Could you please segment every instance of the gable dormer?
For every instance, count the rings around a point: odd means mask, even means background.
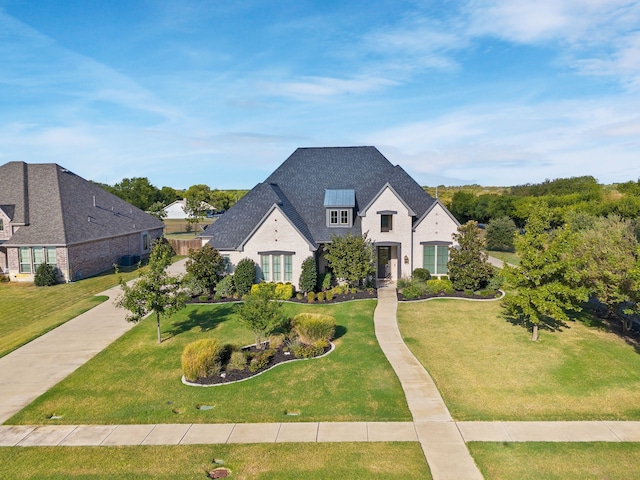
[[[352,226],[353,222],[355,206],[355,190],[351,189],[325,189],[324,204],[326,219],[326,226],[332,228],[348,228]]]

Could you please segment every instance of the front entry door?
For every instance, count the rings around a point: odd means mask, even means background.
[[[377,278],[383,279],[390,278],[390,265],[389,267],[390,259],[390,246],[379,246],[378,249],[378,269]]]

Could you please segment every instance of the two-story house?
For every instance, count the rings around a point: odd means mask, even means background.
[[[226,257],[232,268],[243,258],[251,258],[258,266],[259,280],[298,283],[303,260],[313,254],[320,272],[326,271],[327,263],[324,257],[324,247],[334,235],[361,234],[366,232],[375,249],[378,278],[395,280],[401,277],[409,277],[415,268],[426,268],[434,275],[446,275],[449,250],[459,223],[439,200],[431,197],[399,166],[394,166],[374,147],[339,147],[335,148],[299,148],[263,182],[259,184],[199,236]]]

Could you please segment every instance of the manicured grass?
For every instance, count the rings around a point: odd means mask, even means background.
[[[614,334],[579,322],[572,322],[560,332],[543,331],[538,342],[530,342],[530,333],[521,327],[512,325],[502,318],[500,302],[471,302],[445,299],[416,303],[400,304],[398,315],[400,328],[407,344],[433,377],[451,413],[456,420],[570,420],[591,419],[640,420],[640,356],[636,349]]]
[[[93,296],[118,284],[118,276],[112,270],[98,276],[85,279],[76,282],[46,287],[36,287],[32,284],[13,282],[0,284],[0,330],[2,334],[0,338],[0,357],[5,355],[65,322],[90,309],[108,298],[104,296],[98,297]],[[126,280],[133,278],[139,274],[137,267],[133,267],[129,269],[122,269],[121,276]]]
[[[96,447],[28,447],[0,448],[0,477],[15,479],[39,478],[54,479],[84,478],[123,479],[205,479],[207,472],[219,465],[213,465],[213,460],[224,460],[223,466],[232,470],[231,478],[239,480],[256,479],[302,480],[307,479],[360,479],[373,478],[430,479],[431,476],[418,442],[402,443],[265,444],[251,445]]]
[[[638,478],[640,459],[640,443],[539,443],[535,442],[519,443],[498,443],[470,442],[468,447],[486,480],[501,479],[536,480],[542,479],[549,480],[584,480],[591,479],[624,480]]]
[[[164,323],[163,342],[160,346],[155,341],[155,324],[152,318],[145,320],[62,382],[40,397],[6,423],[33,424],[52,423],[83,424],[271,422],[294,421],[407,421],[412,420],[400,384],[375,339],[372,317],[376,302],[371,300],[331,305],[310,306],[297,304],[285,304],[286,312],[290,317],[302,311],[320,312],[335,315],[338,327],[335,352],[323,358],[284,364],[246,382],[206,388],[185,386],[181,382],[181,353],[186,344],[199,338],[214,337],[222,341],[242,345],[252,343],[252,335],[238,325],[231,304],[205,305],[192,305]],[[46,419],[53,414],[62,415],[63,419],[53,421]],[[196,405],[213,405],[211,410],[198,410]],[[285,411],[298,411],[298,416],[285,415]]]
[[[519,257],[516,253],[496,251],[486,251],[487,254],[491,256],[499,259],[507,263],[514,265],[519,265],[520,261]]]

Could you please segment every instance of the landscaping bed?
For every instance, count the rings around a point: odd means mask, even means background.
[[[199,385],[204,386],[219,385],[243,381],[258,375],[280,364],[298,360],[310,359],[306,358],[296,357],[286,346],[282,345],[273,349],[275,351],[265,366],[254,371],[252,371],[247,367],[241,370],[228,368],[219,374],[203,378],[199,378],[194,382],[186,382],[183,378],[183,383],[190,385]],[[247,353],[249,357],[262,354],[265,350],[260,350],[254,345],[243,347],[242,351]],[[332,343],[317,355],[309,358],[318,358],[330,353],[334,347]]]
[[[398,290],[398,301],[408,301],[406,302],[425,300],[433,298],[454,298],[480,300],[491,300],[499,298],[503,295],[500,290],[489,292],[483,292],[483,294],[457,291],[447,293],[443,292],[435,293],[425,293],[417,297],[407,298]]]
[[[366,290],[359,290],[355,293],[335,294],[331,300],[318,300],[316,299],[310,303],[307,297],[298,298],[295,296],[287,300],[289,302],[305,304],[335,304],[353,300],[377,299],[377,289],[368,289]],[[194,296],[196,295],[190,297],[187,303],[195,304],[204,303],[209,304],[238,302],[242,299],[231,297],[222,297],[222,298],[209,295]]]

